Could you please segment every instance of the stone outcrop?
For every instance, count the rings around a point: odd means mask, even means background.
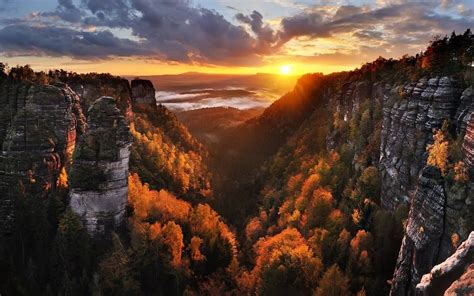
[[[472,181],[474,178],[474,123],[474,109],[473,107],[471,114],[465,117],[469,117],[469,121],[467,122],[465,134],[462,149],[463,147],[463,152],[465,156],[465,161],[466,165],[470,168],[470,176]]]
[[[392,295],[413,295],[417,284],[423,275],[454,252],[451,241],[452,235],[464,240],[474,228],[474,172],[474,100],[472,87],[463,88],[460,82],[450,77],[427,77],[398,86],[382,82],[354,81],[343,85],[340,91],[331,90],[326,93],[329,98],[329,109],[339,114],[346,122],[350,122],[353,116],[359,112],[362,105],[368,103],[374,106],[382,106],[382,124],[380,140],[380,154],[375,153],[372,157],[374,165],[378,165],[382,180],[382,204],[386,209],[394,210],[402,204],[410,207],[405,233],[392,283]],[[463,160],[470,172],[470,181],[463,183],[454,183],[440,173],[437,168],[426,166],[428,154],[426,149],[433,141],[434,129],[440,129],[446,119],[462,146]],[[334,133],[328,135],[327,144],[329,150],[341,145],[344,138]],[[353,165],[357,168],[357,153]]]
[[[473,112],[469,89],[462,92],[452,79],[446,77],[437,79],[421,80],[414,86],[405,86],[401,95],[407,102],[396,100],[394,104],[384,105],[384,124],[382,132],[381,167],[383,174],[383,205],[389,209],[395,209],[400,203],[410,202],[410,211],[406,226],[405,233],[394,274],[391,295],[413,295],[422,275],[428,272],[435,265],[443,261],[453,253],[451,238],[455,236],[465,240],[474,227],[474,180],[471,173],[470,181],[463,183],[453,183],[441,175],[437,168],[426,166],[426,146],[432,142],[433,133],[432,129],[441,127],[443,121],[447,120],[456,127],[457,137],[463,139],[463,161],[468,167],[472,167],[473,156],[470,152],[473,143],[470,119]]]
[[[436,77],[431,79],[423,78],[415,83],[409,83],[401,87],[392,88],[383,105],[383,121],[380,156],[380,169],[382,173],[382,203],[385,208],[395,210],[399,204],[408,204],[419,174],[426,162],[427,154],[426,150],[427,144],[432,143],[432,129],[441,127],[444,121],[453,119],[457,110],[462,90],[454,79],[447,77]]]
[[[462,135],[466,132],[466,128],[471,117],[471,115],[474,110],[474,90],[472,86],[465,89],[462,94],[459,105],[456,115],[455,120],[456,121],[457,133]]]
[[[135,79],[131,81],[132,100],[134,105],[136,104],[141,105],[156,105],[155,92],[154,86],[151,81],[147,80],[139,79]]]
[[[474,295],[474,264],[471,264],[461,277],[452,283],[450,287],[446,290],[444,295],[449,296],[470,295]]]
[[[75,145],[76,137],[84,132],[85,122],[79,102],[79,98],[69,87],[60,83],[53,85],[39,85],[5,79],[0,84],[0,143],[1,147],[0,164],[0,215],[0,232],[9,234],[14,220],[14,200],[21,194],[38,197],[47,197],[50,191],[55,188],[58,177],[62,168],[69,160]]]
[[[110,97],[101,97],[88,109],[88,130],[79,140],[74,155],[69,177],[70,187],[70,205],[73,211],[81,217],[89,233],[93,234],[101,233],[120,226],[124,215],[128,194],[128,171],[131,141],[129,127],[124,116],[118,107],[116,100]]]
[[[114,98],[117,102],[118,107],[129,122],[132,118],[133,115],[132,108],[131,89],[128,80],[122,78],[104,74],[95,75],[91,74],[85,75],[76,75],[69,77],[61,77],[61,79],[69,85],[80,97],[82,107],[86,116],[91,105],[99,98],[103,96],[109,96]]]
[[[465,241],[459,246],[454,254],[441,263],[433,267],[430,272],[424,275],[423,276],[420,282],[416,287],[416,294],[425,296],[448,295],[474,295],[474,232],[471,232],[467,240]]]
[[[428,166],[424,169],[419,179],[419,184],[413,198],[407,223],[405,236],[402,243],[393,280],[392,289],[392,294],[397,295],[405,295],[409,294],[420,280],[422,275],[429,271],[432,266],[436,264],[438,259],[447,253],[444,234],[446,209],[446,196],[444,188],[444,181],[438,168]],[[447,245],[449,249],[449,240]]]

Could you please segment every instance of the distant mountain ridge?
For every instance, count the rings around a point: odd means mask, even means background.
[[[234,87],[247,88],[248,90],[261,89],[267,89],[275,91],[277,93],[284,93],[292,89],[298,77],[296,76],[285,76],[274,74],[267,74],[263,73],[251,75],[237,74],[212,74],[193,72],[173,75],[163,75],[141,76],[139,77],[145,79],[152,81],[155,86],[155,88],[161,91],[173,91],[196,89],[202,89],[209,88],[216,89],[228,87]],[[135,76],[127,76],[126,78],[132,80]]]

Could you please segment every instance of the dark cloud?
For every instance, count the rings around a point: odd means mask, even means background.
[[[371,9],[351,6],[340,6],[332,17],[320,11],[313,11],[307,12],[283,19],[281,23],[282,27],[279,33],[280,42],[286,42],[294,38],[305,36],[309,36],[313,38],[325,38],[334,36],[341,33],[348,33],[362,41],[370,40],[379,43],[379,49],[380,54],[386,53],[387,44],[400,45],[403,51],[408,45],[417,46],[424,46],[434,35],[442,33],[446,34],[454,30],[460,32],[472,26],[473,22],[472,16],[464,18],[455,18],[448,15],[439,14],[435,9],[439,6],[432,3],[424,2],[420,3],[406,3],[395,5],[391,5],[375,9]],[[363,50],[362,46],[358,47]]]
[[[152,52],[145,50],[138,44],[129,40],[117,38],[110,31],[96,32],[81,32],[74,30],[65,28],[33,27],[22,25],[12,25],[0,29],[0,51],[6,52],[10,55],[40,55],[63,56],[72,56],[91,59],[114,55],[115,56],[144,55],[154,54]]]
[[[257,37],[259,44],[259,48],[265,51],[270,52],[274,43],[276,39],[276,35],[274,33],[273,29],[264,23],[262,14],[257,11],[253,11],[252,14],[248,15],[248,16],[241,13],[236,14],[236,19],[240,22],[249,25],[252,31]]]
[[[361,7],[350,5],[345,5],[338,7],[338,8],[334,16],[334,19],[340,19],[345,18],[349,16],[359,14],[363,12],[363,8]]]
[[[46,40],[52,41],[49,33],[56,29],[55,34],[69,34],[65,36],[56,36],[62,40],[70,40],[70,35],[83,34],[84,30],[93,27],[116,29],[126,29],[124,37],[130,38],[127,44],[125,39],[116,38],[112,44],[100,46],[100,50],[87,54],[83,51],[67,50],[67,54],[80,57],[93,56],[100,58],[108,57],[118,53],[122,54],[122,50],[130,45],[140,48],[142,52],[151,52],[154,56],[169,61],[192,63],[223,64],[253,64],[258,63],[262,55],[270,52],[270,44],[273,32],[264,23],[260,14],[260,26],[255,28],[258,36],[251,36],[244,27],[235,25],[226,20],[223,16],[215,11],[204,8],[191,6],[190,1],[184,0],[82,0],[81,5],[77,7],[72,0],[59,0],[57,8],[54,12],[43,12],[40,16],[51,19],[59,19],[64,23],[59,27],[64,27],[69,23],[83,29],[76,31],[59,29],[58,25],[48,26],[49,30],[33,25],[22,24],[26,32],[16,37],[13,35],[2,41],[1,49],[14,48],[17,54],[23,51],[28,52],[32,51],[32,46],[18,46],[25,43],[20,38],[31,33],[29,37],[47,35]],[[62,46],[57,48],[39,40],[33,40],[38,41],[34,46],[40,53],[57,54],[66,54]],[[6,34],[19,27],[9,27],[2,30]],[[103,33],[90,33],[87,37],[92,37]],[[131,51],[130,55],[137,52],[137,49]],[[258,19],[258,13],[252,16]],[[115,49],[114,45],[121,46]],[[109,53],[104,49],[110,49]]]
[[[4,27],[0,32],[0,52],[8,54],[66,55],[84,58],[106,58],[114,56],[139,55],[144,57],[175,62],[229,65],[255,65],[262,61],[262,57],[282,51],[283,46],[292,39],[303,37],[307,40],[332,37],[343,34],[360,40],[363,45],[355,44],[361,52],[376,52],[393,54],[396,47],[407,48],[407,43],[414,47],[427,42],[434,34],[447,33],[453,30],[460,32],[473,25],[473,18],[468,9],[460,10],[457,17],[439,13],[445,7],[455,8],[454,1],[446,1],[433,3],[415,2],[373,7],[348,5],[330,8],[315,6],[299,14],[282,19],[279,27],[273,28],[268,25],[260,12],[254,11],[248,15],[238,13],[235,17],[239,24],[231,23],[216,11],[192,5],[191,0],[58,0],[57,8],[53,11],[40,13],[37,17],[26,17],[22,19],[0,20]],[[331,60],[332,56],[317,55],[316,59],[326,58]]]
[[[326,37],[330,35],[330,31],[328,30],[328,26],[324,21],[323,16],[318,12],[299,14],[291,17],[285,18],[281,22],[282,30],[279,34],[279,39],[280,37],[282,44],[290,40],[295,37],[305,36],[322,37]]]

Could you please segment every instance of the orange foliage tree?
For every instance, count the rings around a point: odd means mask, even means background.
[[[255,246],[255,251],[257,255],[256,263],[254,269],[249,273],[243,275],[241,279],[245,279],[245,285],[247,289],[250,287],[260,294],[271,295],[276,294],[280,295],[284,293],[292,294],[310,290],[315,287],[322,267],[322,261],[317,257],[315,257],[312,251],[300,233],[295,228],[287,228],[277,235],[260,240]]]

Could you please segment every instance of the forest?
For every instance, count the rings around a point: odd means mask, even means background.
[[[392,86],[390,94],[401,104],[408,96],[403,87],[424,78],[447,76],[456,78],[463,89],[474,86],[474,36],[468,31],[433,40],[426,50],[414,56],[404,56],[398,60],[379,58],[352,71],[329,74],[309,74],[301,77],[293,90],[274,103],[259,116],[227,130],[218,143],[204,145],[196,139],[171,111],[162,106],[145,106],[130,102],[128,82],[109,74],[79,74],[63,71],[35,72],[28,66],[9,67],[0,63],[0,98],[10,91],[10,85],[32,88],[38,85],[66,84],[78,93],[74,85],[90,85],[93,92],[79,95],[85,115],[92,101],[101,96],[113,96],[128,122],[132,144],[128,180],[128,200],[123,224],[114,231],[99,237],[92,237],[69,205],[70,165],[66,163],[50,187],[32,192],[19,180],[9,194],[14,196],[15,221],[11,233],[0,238],[0,295],[358,295],[388,295],[409,217],[410,204],[401,202],[393,208],[385,207],[383,181],[387,173],[380,169],[383,162],[382,149],[388,111],[383,101],[374,98],[375,84]],[[472,193],[473,168],[465,160],[463,146],[464,133],[453,119],[439,118],[420,154],[407,146],[402,155],[438,172],[447,191]],[[347,99],[344,95],[352,84],[372,86],[369,92],[359,90],[358,99]],[[449,249],[453,252],[461,244],[459,235],[452,233]],[[7,182],[3,174],[7,166],[0,161],[0,182]],[[464,228],[473,231],[472,213]],[[0,124],[11,120],[2,112]],[[0,139],[6,152],[7,140]]]

